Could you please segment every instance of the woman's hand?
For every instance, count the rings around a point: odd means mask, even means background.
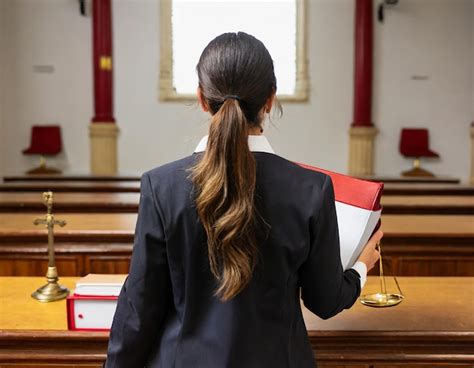
[[[367,267],[367,271],[371,270],[380,257],[380,253],[376,246],[383,236],[383,232],[381,230],[377,230],[372,236],[367,243],[365,247],[357,260],[365,263]]]

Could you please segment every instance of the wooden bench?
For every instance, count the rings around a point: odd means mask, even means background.
[[[474,215],[474,196],[384,196],[381,201],[384,214],[413,214]],[[105,213],[109,212],[134,213],[138,212],[139,193],[88,193],[84,192],[74,193],[59,192],[55,194],[54,207],[57,211],[76,213]],[[0,192],[0,212],[38,212],[44,209],[41,192]]]
[[[387,263],[386,272],[409,276],[474,276],[474,222],[472,216],[460,215],[383,215],[382,222],[384,237],[382,242],[383,256]],[[68,220],[65,228],[56,228],[56,257],[60,274],[64,276],[80,276],[90,272],[101,273],[126,273],[133,243],[136,214],[120,213],[65,214],[57,213],[56,218]],[[34,276],[44,274],[47,262],[46,241],[46,229],[32,224],[34,219],[45,215],[41,213],[0,213],[0,275]]]

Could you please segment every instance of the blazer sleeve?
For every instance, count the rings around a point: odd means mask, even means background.
[[[315,215],[311,218],[310,229],[310,249],[308,258],[299,269],[299,283],[301,287],[301,297],[305,306],[320,318],[327,319],[352,306],[360,294],[361,290],[360,274],[354,269],[343,270],[340,254],[340,244],[337,217],[335,205],[335,195],[331,177],[327,174],[319,196],[320,206],[315,205]]]
[[[104,366],[108,368],[133,367],[144,367],[153,344],[156,340],[172,298],[171,287],[167,257],[165,232],[157,201],[154,196],[148,176],[145,172],[141,180],[141,192],[138,217],[135,230],[134,245],[131,258],[129,273],[119,295],[116,310],[111,328],[106,361]]]

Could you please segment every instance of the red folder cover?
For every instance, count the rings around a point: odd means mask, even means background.
[[[350,176],[297,162],[297,164],[307,169],[321,172],[330,176],[334,187],[335,201],[340,241],[341,255],[341,260],[344,270],[350,268],[357,260],[360,254],[367,242],[375,231],[380,227],[381,223],[380,219],[382,208],[380,201],[384,184],[379,182],[364,180]]]

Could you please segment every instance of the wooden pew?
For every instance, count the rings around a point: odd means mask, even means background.
[[[84,192],[74,193],[68,193],[60,192],[54,194],[54,210],[66,213],[105,213],[109,212],[130,213],[137,213],[140,193],[88,193]],[[26,212],[38,212],[42,211],[46,208],[42,202],[42,192],[0,192],[0,212],[13,212],[17,211]]]
[[[474,215],[474,196],[382,196],[383,214],[413,214]],[[138,212],[139,193],[68,193],[60,192],[55,194],[54,207],[59,212],[84,213],[106,212],[134,213]],[[44,209],[41,192],[0,192],[0,212],[13,212],[17,211],[28,212],[37,212]]]
[[[446,195],[461,196],[474,196],[474,185],[466,184],[435,184],[413,183],[384,183],[383,196],[397,195],[410,196],[408,195],[423,196],[442,196]]]
[[[411,277],[399,277],[399,283],[406,298],[398,306],[382,309],[375,309],[363,306],[358,301],[349,309],[328,320],[321,320],[302,306],[303,314],[310,342],[319,367],[373,368],[418,367],[451,367],[468,368],[474,365],[474,321],[472,313],[474,306],[474,278],[441,277],[437,278]],[[0,277],[0,303],[3,311],[8,311],[9,317],[0,319],[0,367],[10,367],[16,364],[30,368],[54,363],[61,367],[70,366],[88,368],[101,367],[106,355],[108,332],[80,332],[67,330],[65,300],[44,305],[31,298],[30,293],[44,283],[44,278]],[[362,293],[378,292],[379,282],[378,277],[369,277]],[[72,289],[77,278],[64,277],[59,281]],[[390,291],[395,285],[387,284]]]
[[[7,175],[3,177],[3,182],[27,182],[46,181],[50,182],[55,181],[140,181],[140,174],[136,173],[134,174],[101,175],[81,174],[17,174]]]
[[[46,191],[61,192],[91,192],[95,193],[99,192],[116,193],[136,193],[140,192],[140,183],[135,181],[85,181],[42,181],[32,182],[28,181],[24,182],[19,181],[0,184],[0,192],[42,192]]]
[[[448,176],[435,176],[431,177],[427,176],[414,177],[398,176],[376,175],[367,175],[365,176],[356,176],[359,178],[365,180],[375,181],[387,183],[409,183],[438,184],[459,184],[461,179],[457,178]]]
[[[7,175],[3,177],[4,182],[27,181],[140,181],[140,173],[128,174],[104,175],[78,174],[64,173],[62,174],[46,174],[42,175],[34,174],[15,174]],[[382,176],[378,175],[371,175],[369,176],[358,176],[360,179],[388,183],[406,183],[410,184],[414,183],[433,184],[459,184],[461,179],[447,176],[425,177]]]
[[[383,257],[387,263],[386,272],[409,276],[474,276],[474,222],[472,216],[462,215],[455,216],[435,215],[382,215],[382,228],[385,234],[382,243]],[[91,272],[98,273],[126,273],[132,248],[136,214],[127,213],[83,214],[67,214],[57,213],[56,218],[68,220],[67,227],[56,229],[56,257],[60,274],[64,276],[80,276]],[[46,229],[32,224],[34,218],[45,216],[41,213],[0,213],[0,275],[34,276],[44,274],[47,262],[46,241]]]
[[[11,181],[4,183],[0,183],[0,192],[40,192],[50,190],[57,192],[121,192],[140,192],[140,185],[138,181],[96,180],[85,180],[68,180],[48,181],[44,180],[34,181]],[[384,196],[389,196],[393,195],[400,196],[406,196],[410,195],[417,196],[474,196],[474,185],[462,184],[450,184],[402,183],[386,183],[384,186]]]

